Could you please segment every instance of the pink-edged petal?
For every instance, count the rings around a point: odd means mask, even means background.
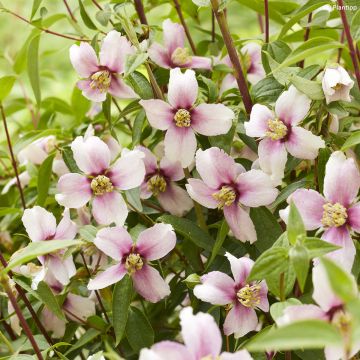
[[[164,142],[165,148],[165,155],[169,160],[174,161],[180,161],[183,168],[188,167],[193,161],[197,145],[195,134],[191,128],[182,127],[182,128],[173,125],[168,129],[166,133]]]
[[[160,162],[160,169],[166,178],[167,178],[173,181],[178,181],[184,178],[185,176],[183,169],[180,162],[178,161],[171,161],[165,157],[163,157]]]
[[[237,89],[238,87],[236,79],[233,74],[227,74],[224,78],[221,84],[220,89],[220,95],[221,95],[226,91],[232,89]]]
[[[52,332],[52,336],[56,338],[62,338],[64,335],[66,327],[66,321],[64,320],[59,319],[56,315],[45,306],[42,311],[40,317],[41,323],[48,332]]]
[[[199,299],[206,302],[216,305],[225,305],[230,304],[236,300],[235,283],[233,279],[226,274],[219,271],[214,271],[201,276],[201,285],[196,285],[193,291],[195,296]]]
[[[162,223],[159,223],[145,230],[140,233],[136,242],[136,248],[140,255],[147,260],[150,261],[159,259],[165,256],[175,247],[176,243],[176,236],[174,231],[171,225]]]
[[[220,356],[220,359],[218,360],[253,360],[253,359],[247,350],[241,350],[234,353],[223,352]]]
[[[252,331],[255,331],[258,325],[258,319],[255,310],[251,308],[243,306],[237,302],[227,315],[224,324],[224,334],[228,336],[234,334],[234,338],[239,338],[247,334]]]
[[[48,268],[54,276],[56,280],[58,280],[62,285],[66,285],[70,282],[70,278],[76,273],[76,270],[72,257],[68,257],[66,262],[57,256],[48,256],[47,259],[47,266]]]
[[[56,232],[54,236],[54,239],[66,239],[70,240],[75,238],[77,231],[77,227],[76,223],[71,220],[70,215],[69,209],[65,209],[64,211],[62,220],[59,223],[57,227]]]
[[[207,186],[202,180],[196,179],[188,179],[188,184],[186,184],[186,187],[187,191],[192,199],[202,205],[208,208],[213,208],[211,209],[217,208],[218,204],[218,202],[213,196],[213,194],[217,192],[217,189],[213,189]]]
[[[346,207],[350,205],[358,194],[360,183],[360,175],[354,160],[351,158],[347,159],[345,155],[339,151],[335,151],[330,157],[326,165],[326,168],[324,182],[324,194],[326,199],[334,203],[338,202],[339,203]]]
[[[289,125],[295,125],[305,118],[310,108],[311,103],[311,99],[304,94],[300,92],[292,85],[288,90],[283,92],[277,100],[275,106],[275,112],[277,116],[285,123]]]
[[[120,194],[115,191],[103,194],[95,197],[92,203],[92,213],[94,217],[98,224],[107,225],[111,224],[113,221],[116,225],[121,226],[124,224],[128,214],[127,206],[121,194]]]
[[[195,102],[197,98],[198,92],[198,85],[195,74],[194,70],[187,70],[183,74],[179,68],[174,69],[170,70],[170,76],[168,88],[168,100],[171,106],[176,109],[189,109]]]
[[[58,194],[55,195],[56,201],[61,205],[70,208],[81,208],[91,199],[92,193],[90,185],[90,181],[86,177],[76,173],[71,173],[61,176],[57,185],[58,190]]]
[[[126,84],[125,83],[120,77],[112,76],[111,79],[110,88],[109,86],[108,92],[115,97],[117,97],[120,99],[134,99],[139,98],[139,97],[131,87]]]
[[[229,108],[221,104],[200,104],[191,111],[191,125],[194,130],[198,133],[202,134],[206,136],[213,136],[222,134],[226,134],[230,129],[232,125],[232,121],[235,116],[234,112]]]
[[[162,23],[163,31],[164,44],[169,54],[170,54],[175,50],[178,48],[182,48],[184,47],[185,39],[185,34],[183,26],[177,23],[173,23],[170,19],[167,19]]]
[[[172,66],[171,58],[169,54],[166,49],[159,44],[157,43],[153,43],[148,50],[149,58],[159,66],[165,68],[171,68]]]
[[[103,137],[103,141],[105,142],[109,149],[111,154],[111,161],[115,160],[117,158],[121,151],[121,147],[117,140],[112,136],[110,135],[106,135]]]
[[[70,320],[79,322],[79,318],[84,321],[89,317],[96,314],[95,305],[94,301],[88,298],[83,297],[75,294],[69,293],[66,298],[64,302],[63,307],[67,316]],[[71,314],[77,315],[75,317],[71,315]]]
[[[181,333],[187,348],[192,355],[194,359],[200,359],[208,357],[215,358],[220,354],[222,342],[221,334],[213,317],[209,314],[199,312],[195,315],[193,315],[193,311],[191,307],[187,307],[182,310],[180,314]]]
[[[145,167],[146,174],[151,174],[153,173],[158,169],[157,160],[156,156],[147,148],[143,146],[138,146],[134,149],[141,151],[145,155],[143,159],[142,159],[144,163]]]
[[[237,204],[232,204],[234,205],[224,207],[224,212],[225,218],[231,230],[236,238],[243,242],[249,241],[251,244],[255,242],[257,238],[255,227],[248,213]]]
[[[278,194],[278,190],[273,186],[271,179],[267,174],[260,170],[250,170],[250,171],[240,174],[237,179],[236,182],[239,193],[239,201],[246,206],[252,207],[256,207],[271,204],[276,198]]]
[[[161,276],[157,270],[146,264],[142,268],[142,269],[135,272],[132,276],[135,290],[143,297],[150,302],[155,303],[161,300],[170,294],[170,287]]]
[[[234,182],[236,178],[238,173],[238,169],[234,159],[222,150],[216,147],[212,147],[204,151],[200,149],[196,153],[196,168],[205,183],[210,187],[216,189],[220,187],[225,184],[230,184]]]
[[[169,104],[161,100],[155,99],[150,100],[142,100],[138,103],[144,108],[147,118],[151,126],[157,129],[163,130],[167,130],[174,120],[174,112]]]
[[[170,360],[168,359],[175,360],[192,360],[191,354],[188,351],[184,345],[175,342],[169,341],[162,341],[150,347],[152,349],[145,349],[141,350],[139,360]]]
[[[125,68],[126,57],[131,54],[135,54],[135,49],[127,39],[118,32],[114,30],[111,30],[102,41],[101,48],[99,55],[101,65],[106,67],[113,72],[120,73],[124,72]]]
[[[191,58],[191,62],[190,67],[194,69],[200,68],[201,69],[210,70],[212,67],[212,63],[210,58],[197,56],[192,56]]]
[[[84,139],[82,136],[78,136],[71,144],[71,148],[73,152],[74,159],[78,167],[86,174],[90,174],[95,175],[102,174],[108,167],[110,163],[111,158],[111,154],[109,149],[105,142],[102,141],[99,137],[95,136],[90,136]]]
[[[88,289],[91,290],[95,290],[105,288],[115,283],[120,281],[125,275],[127,271],[126,270],[124,266],[120,264],[117,264],[110,267],[103,272],[98,274],[95,278],[90,280],[88,285]]]
[[[168,182],[165,192],[161,192],[157,197],[160,204],[164,209],[173,215],[181,217],[185,215],[193,206],[193,202],[186,191],[179,186],[172,182]]]
[[[90,77],[90,75],[98,70],[98,62],[96,54],[93,48],[89,44],[85,42],[81,42],[79,46],[77,45],[72,45],[70,48],[70,60],[73,66],[79,75],[84,78]]]
[[[34,206],[33,208],[25,210],[22,219],[25,229],[30,238],[33,242],[45,240],[53,237],[56,231],[56,220],[53,214],[49,212],[43,208],[39,206]]]
[[[267,295],[268,295],[268,288],[266,282],[267,281],[261,281],[260,284],[260,291],[259,293],[260,301],[258,305],[256,307],[261,310],[265,312],[268,312],[270,307]]]
[[[281,317],[276,320],[277,325],[281,326],[290,324],[296,321],[307,320],[317,319],[326,321],[328,320],[328,316],[325,311],[318,306],[311,304],[306,304],[304,305],[292,305],[285,308]]]
[[[274,115],[272,111],[267,107],[263,105],[259,104],[255,104],[251,111],[250,117],[250,121],[244,122],[244,126],[246,131],[246,135],[253,137],[264,137],[268,129],[268,120],[274,119]]]
[[[121,156],[114,164],[111,168],[108,174],[111,180],[112,184],[121,190],[128,190],[140,186],[143,181],[145,176],[144,153],[138,150],[134,150],[130,151],[127,149],[123,149]]]
[[[229,253],[226,253],[225,255],[230,263],[231,270],[234,278],[235,280],[236,285],[241,286],[245,286],[247,277],[248,277],[253,266],[254,262],[254,261],[247,257],[237,258]]]
[[[77,82],[77,86],[81,91],[82,89],[82,95],[87,98],[87,99],[92,101],[98,103],[102,102],[106,100],[106,92],[102,92],[98,89],[94,87],[93,89],[90,85],[91,81],[92,80],[81,80]]]
[[[347,210],[348,218],[348,223],[351,228],[355,231],[359,233],[360,233],[360,203],[358,203],[356,204]]]
[[[99,230],[94,241],[95,246],[99,249],[104,253],[113,259],[120,261],[124,255],[128,254],[131,250],[133,243],[131,238],[129,234],[124,228],[119,226],[109,227]]]
[[[301,159],[307,159],[314,160],[318,155],[319,149],[325,147],[325,143],[320,136],[316,136],[310,131],[300,127],[292,127],[290,134],[286,143],[286,147],[289,153],[295,157]]]

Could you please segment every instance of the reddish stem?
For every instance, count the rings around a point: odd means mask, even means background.
[[[260,29],[261,33],[264,33],[264,28],[263,19],[262,15],[258,13],[257,15]]]
[[[141,24],[146,25],[148,25],[148,23],[145,12],[144,7],[142,1],[143,0],[134,0],[134,4],[135,8],[140,20]]]
[[[264,0],[264,5],[265,23],[265,42],[268,43],[269,43],[269,7],[268,0]]]
[[[76,23],[77,21],[70,8],[67,2],[67,0],[63,0],[64,3],[70,16],[72,20]]]
[[[312,12],[310,12],[308,18],[308,22],[304,35],[304,42],[305,42],[309,39],[310,31],[310,24],[312,20]],[[305,59],[300,62],[299,63],[299,67],[303,68],[304,66]]]

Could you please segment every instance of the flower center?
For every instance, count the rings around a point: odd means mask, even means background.
[[[343,334],[349,333],[349,332],[351,329],[352,319],[349,313],[343,311],[340,311],[336,312],[332,320],[332,322],[340,331]]]
[[[219,360],[220,358],[220,356],[217,356],[213,357],[212,355],[208,355],[206,356],[201,358],[200,360]]]
[[[344,84],[338,83],[331,88],[334,89],[336,91],[342,90],[341,89],[345,86],[343,85]]]
[[[163,176],[157,174],[155,175],[154,175],[149,179],[147,183],[148,189],[152,192],[154,196],[156,196],[161,192],[165,192],[167,185],[165,180]]]
[[[254,308],[260,304],[260,294],[261,286],[258,284],[251,285],[247,284],[246,286],[240,289],[237,293],[237,297],[239,301],[243,306],[251,308]]]
[[[91,181],[91,185],[90,185],[94,195],[102,195],[106,193],[112,192],[114,188],[113,185],[108,177],[104,175],[98,175]]]
[[[130,275],[131,275],[137,271],[142,269],[142,268],[144,264],[142,259],[140,255],[138,254],[132,253],[128,255],[125,262],[125,268]]]
[[[189,111],[185,109],[179,109],[174,116],[174,120],[177,127],[190,127],[191,123],[191,116]]]
[[[95,73],[90,76],[91,80],[90,86],[92,89],[96,89],[100,91],[101,92],[105,92],[109,89],[111,81],[111,76],[110,72],[106,70],[102,70]]]
[[[326,227],[339,227],[345,224],[347,220],[348,214],[347,216],[347,211],[345,207],[338,203],[333,204],[329,203],[327,203],[323,205],[324,212],[323,210],[323,212],[322,221],[321,219],[322,224]]]
[[[172,62],[177,65],[184,65],[190,62],[191,61],[191,57],[190,52],[188,48],[183,48],[179,47],[175,49],[176,50],[172,53],[171,58]]]
[[[232,187],[228,186],[223,186],[219,191],[213,194],[212,193],[213,198],[219,202],[218,205],[218,209],[223,209],[225,205],[226,206],[230,206],[234,202],[236,198],[236,194]]]
[[[268,126],[269,130],[265,133],[267,137],[271,138],[273,140],[279,140],[283,138],[287,135],[287,131],[288,131],[287,127],[281,120],[276,118],[277,119],[269,119],[268,122]]]

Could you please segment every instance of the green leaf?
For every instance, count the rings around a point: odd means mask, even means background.
[[[88,329],[80,338],[65,354],[66,355],[78,349],[82,349],[86,344],[93,340],[98,336],[102,333],[101,332],[95,329],[91,328],[92,329]]]
[[[65,320],[65,317],[57,300],[55,296],[52,291],[48,285],[48,284],[43,281],[42,281],[38,284],[37,293],[39,297],[40,297],[42,301],[59,319],[64,320]]]
[[[132,296],[132,282],[131,278],[127,275],[125,275],[122,280],[117,283],[114,288],[112,303],[113,325],[116,338],[116,347],[122,339],[125,332],[126,325],[127,323]]]
[[[33,3],[31,13],[30,20],[32,20],[38,9],[41,4],[42,0],[33,0]]]
[[[108,26],[107,25],[111,17],[111,10],[99,10],[95,15],[95,17],[100,24],[104,26]]]
[[[112,129],[112,125],[111,110],[111,101],[112,99],[110,94],[108,93],[106,97],[106,99],[102,104],[102,110],[104,114],[106,120],[108,121],[110,129]]]
[[[197,285],[201,283],[200,278],[200,276],[195,273],[191,274],[185,279],[183,281],[187,286],[190,289],[192,289]]]
[[[132,73],[149,58],[147,53],[137,53],[139,54],[129,55],[127,56],[125,66],[125,72],[124,76],[126,77],[130,74]]]
[[[342,342],[342,339],[338,331],[332,326],[324,321],[318,320],[309,320],[305,321],[298,321],[289,325],[271,329],[260,333],[246,344],[246,349],[250,351],[266,351],[269,349],[276,351],[286,350],[303,349],[322,348],[326,346],[341,346]]]
[[[0,207],[0,217],[7,216],[5,215],[12,214],[21,214],[22,211],[20,209],[7,207]]]
[[[266,73],[270,73],[270,69],[269,64],[265,55],[265,54],[269,54],[277,63],[281,63],[288,57],[291,52],[291,48],[289,46],[286,42],[277,40],[268,44],[265,43],[262,48],[262,55],[261,53],[263,65],[266,72]]]
[[[134,72],[128,75],[126,79],[126,80],[138,95],[143,99],[150,99],[154,98],[152,87],[147,79],[144,75],[137,71],[134,71]]]
[[[91,19],[87,13],[83,4],[83,2],[82,0],[78,0],[80,10],[80,14],[82,19],[84,23],[88,28],[93,30],[97,30],[97,28],[96,26]]]
[[[64,161],[70,172],[75,173],[81,173],[81,171],[78,167],[74,159],[72,150],[70,146],[66,146],[62,148],[62,156]]]
[[[353,17],[351,23],[351,31],[354,41],[359,41],[360,39],[360,7]]]
[[[321,193],[323,193],[324,180],[325,176],[326,165],[330,157],[331,153],[330,148],[327,147],[319,149],[318,161],[317,172],[317,176],[319,191]]]
[[[236,124],[235,122],[227,133],[223,135],[211,136],[208,138],[211,145],[222,149],[229,154],[231,149],[232,144],[236,129]]]
[[[126,198],[129,204],[138,211],[142,213],[143,209],[140,197],[140,188],[138,187],[136,188],[135,188],[125,191]]]
[[[303,245],[296,244],[294,247],[290,248],[289,255],[290,261],[294,268],[300,288],[303,293],[304,289],[304,288],[308,274],[310,264],[309,263],[310,258],[307,250],[306,247],[302,246]]]
[[[135,146],[140,144],[143,126],[145,121],[146,116],[145,111],[144,109],[141,109],[136,116],[134,121],[132,135],[132,145]]]
[[[28,145],[37,140],[41,138],[46,137],[50,135],[56,135],[60,133],[60,130],[56,129],[48,129],[44,130],[35,130],[29,131],[16,142],[13,148],[13,149],[16,155],[19,151],[24,148]]]
[[[301,92],[307,95],[310,99],[315,100],[322,100],[324,97],[324,95],[321,84],[315,81],[312,81],[296,75],[295,74],[291,74],[289,78],[290,82]]]
[[[44,205],[47,197],[50,185],[51,179],[52,170],[52,166],[55,155],[55,154],[48,156],[40,166],[39,169],[38,173],[37,186],[38,193],[37,200],[37,205],[42,206]]]
[[[340,247],[336,245],[332,244],[328,242],[315,237],[306,237],[303,242],[303,244],[306,248],[308,250],[309,258],[314,258],[319,257],[328,253],[339,249]]]
[[[4,100],[10,93],[16,79],[14,76],[5,76],[0,78],[0,102]]]
[[[41,100],[40,76],[39,73],[39,50],[40,34],[31,39],[29,45],[27,55],[27,68],[31,86],[38,105],[40,104]]]
[[[360,144],[360,131],[355,131],[357,132],[353,132],[346,140],[341,149],[342,151],[346,151],[346,150],[359,144]]]
[[[137,308],[131,307],[129,311],[127,324],[126,325],[126,336],[129,343],[133,350],[137,352],[143,348],[150,347],[154,342],[154,331],[149,321],[143,312]]]
[[[81,227],[79,231],[80,237],[89,242],[93,242],[93,241],[95,238],[97,233],[97,229],[95,226],[91,225],[86,225],[82,227]]]
[[[227,220],[223,220],[217,234],[216,240],[212,250],[211,255],[206,265],[206,267],[205,271],[207,271],[209,268],[211,264],[219,252],[227,235],[229,231],[229,227],[226,221]]]
[[[259,103],[263,103],[265,104],[275,102],[280,95],[284,91],[284,86],[274,79],[276,78],[270,76],[265,78],[261,80],[252,87],[251,91],[254,102]]]
[[[211,80],[202,75],[200,75],[199,78],[206,86],[208,91],[208,103],[212,103],[215,102],[218,96],[218,88],[216,84]]]
[[[302,239],[306,236],[306,232],[303,221],[300,214],[293,201],[291,201],[290,204],[290,210],[288,219],[287,232],[287,236],[290,243],[294,245],[297,241],[298,239]]]

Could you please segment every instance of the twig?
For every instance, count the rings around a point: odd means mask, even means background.
[[[146,25],[148,25],[148,23],[144,9],[143,5],[142,0],[134,0],[134,4],[135,8],[140,20],[141,24]]]
[[[77,21],[70,8],[67,2],[67,0],[63,0],[64,3],[71,18],[76,24],[77,22]]]
[[[150,81],[151,84],[157,98],[163,100],[164,100],[164,96],[157,82],[150,66],[148,63],[145,63],[146,70],[147,70]]]
[[[304,44],[307,40],[308,41],[310,33],[310,24],[312,20],[312,12],[310,12],[308,16],[308,22],[304,35]],[[304,64],[305,60],[304,58],[303,60],[299,62],[299,67],[304,68]]]
[[[268,43],[269,43],[269,7],[268,0],[264,0],[264,5],[265,23],[265,42]]]
[[[215,40],[215,17],[214,12],[211,8],[212,23],[211,34],[211,40],[214,44]]]

